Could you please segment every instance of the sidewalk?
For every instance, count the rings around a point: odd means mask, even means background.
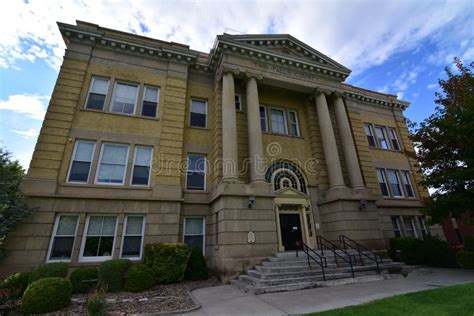
[[[331,287],[310,289],[290,292],[274,293],[259,295],[253,295],[244,293],[230,285],[225,285],[194,290],[192,293],[196,300],[203,306],[199,309],[185,315],[190,316],[219,315],[277,315],[302,314],[360,304],[379,299],[400,294],[464,283],[474,282],[474,270],[427,268],[422,268],[409,274],[406,278],[402,277],[395,279]]]

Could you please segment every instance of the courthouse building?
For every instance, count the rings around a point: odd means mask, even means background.
[[[183,44],[158,40],[109,29],[85,22],[74,25],[58,23],[67,48],[23,187],[33,214],[11,232],[7,240],[8,255],[1,265],[2,274],[28,269],[44,262],[67,261],[72,266],[90,265],[114,258],[142,259],[144,246],[149,243],[182,242],[201,248],[213,270],[227,278],[251,267],[275,252],[293,249],[302,242],[315,249],[318,234],[333,241],[343,234],[373,249],[387,249],[389,238],[396,236],[423,237],[426,233],[443,234],[439,227],[429,227],[420,210],[428,193],[419,183],[421,179],[416,161],[409,155],[413,150],[403,113],[409,104],[393,95],[366,90],[344,83],[351,70],[288,34],[218,35],[210,52],[198,52]]]

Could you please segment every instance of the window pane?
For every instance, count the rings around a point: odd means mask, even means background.
[[[205,174],[196,172],[188,172],[187,177],[187,189],[202,190],[204,190],[205,183]]]
[[[198,171],[205,172],[206,168],[206,157],[199,155],[189,155],[188,158],[188,163],[187,170],[190,171]]]
[[[108,235],[112,235],[112,237],[115,233],[116,219],[116,217],[110,216],[105,216],[104,219],[103,224],[102,231],[101,235],[103,236]]]
[[[87,103],[86,108],[91,109],[99,110],[103,110],[103,108],[105,101],[106,96],[104,95],[92,93],[90,93],[88,99]]]
[[[272,132],[276,133],[285,134],[286,134],[286,125],[285,121],[284,112],[280,110],[273,109],[271,110],[271,114]]]
[[[79,161],[83,161],[90,162],[92,159],[93,150],[96,143],[92,142],[78,141],[76,149],[75,154],[74,160]]]
[[[51,261],[52,260],[66,259],[70,259],[73,248],[74,240],[74,236],[68,237],[60,237],[60,236],[54,238],[50,256]]]
[[[397,173],[397,171],[393,170],[387,170],[388,177],[391,189],[394,196],[403,196],[403,193],[402,193],[400,184],[399,179]]]
[[[129,114],[133,113],[138,88],[135,86],[117,83],[116,88],[112,109],[113,112],[125,113]]]
[[[297,115],[296,112],[292,111],[289,112],[290,125],[290,129],[291,135],[298,136],[299,136],[298,123]]]
[[[127,219],[126,235],[140,235],[142,234],[143,220],[143,216],[128,216]]]
[[[142,112],[142,116],[152,117],[156,117],[157,107],[157,103],[155,102],[143,101]]]
[[[192,113],[203,114],[205,115],[206,113],[206,102],[204,101],[192,100],[191,111]]]
[[[97,253],[101,237],[87,237],[86,240],[83,253],[83,256],[87,257],[96,256],[97,256]]]
[[[75,161],[72,165],[69,177],[69,181],[74,182],[87,182],[90,168],[90,162],[84,162]]]
[[[236,110],[240,111],[241,109],[241,102],[240,95],[235,95],[235,106]]]
[[[56,236],[64,235],[67,236],[74,236],[75,234],[76,227],[78,216],[62,215],[61,214],[59,221],[57,229]]]
[[[138,166],[134,166],[132,178],[132,184],[137,185],[148,185],[149,180],[150,168],[148,167]]]
[[[385,129],[381,127],[376,127],[375,130],[377,137],[379,141],[380,146],[385,149],[389,149],[389,146],[386,137]]]
[[[260,114],[260,118],[261,130],[266,132],[267,130],[267,121],[265,107],[261,106],[259,108]]]
[[[101,94],[106,95],[107,92],[108,80],[95,77],[94,76],[91,91],[92,92],[97,94]]]
[[[375,139],[373,135],[372,127],[370,125],[366,124],[364,124],[364,127],[368,142],[370,147],[376,147],[376,144]]]
[[[144,96],[144,100],[147,101],[156,103],[158,100],[158,90],[157,88],[147,87],[146,86]]]
[[[100,240],[99,248],[98,252],[98,256],[111,256],[113,247],[114,236],[110,237],[101,237]]]
[[[90,216],[88,228],[87,235],[100,235],[101,231],[102,224],[103,218],[102,216]]]
[[[151,152],[151,148],[147,147],[137,147],[136,151],[135,164],[135,165],[144,166],[150,166]]]
[[[205,128],[206,126],[206,114],[192,113],[191,114],[190,121],[190,125],[194,127],[201,127]]]
[[[203,236],[186,236],[184,237],[184,241],[188,246],[188,251],[192,251],[195,247],[198,247],[202,252],[203,250]]]
[[[122,251],[122,257],[139,257],[140,255],[142,237],[140,236],[125,236],[124,239]]]
[[[203,218],[185,218],[185,235],[202,235],[203,233]]]

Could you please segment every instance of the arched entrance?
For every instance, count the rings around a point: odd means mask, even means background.
[[[294,164],[288,161],[279,161],[271,165],[266,172],[266,181],[271,183],[275,196],[275,201],[276,223],[279,251],[295,250],[303,242],[314,249],[315,243],[315,239],[313,225],[313,220],[307,186],[305,177],[301,170]]]

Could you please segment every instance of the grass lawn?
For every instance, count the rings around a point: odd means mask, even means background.
[[[453,315],[460,316],[465,315],[474,316],[474,283],[465,284],[430,290],[396,296],[360,305],[311,314],[309,315],[328,316],[363,315],[365,316],[378,315],[386,316],[397,315],[409,316],[422,315],[436,316],[441,315]]]

